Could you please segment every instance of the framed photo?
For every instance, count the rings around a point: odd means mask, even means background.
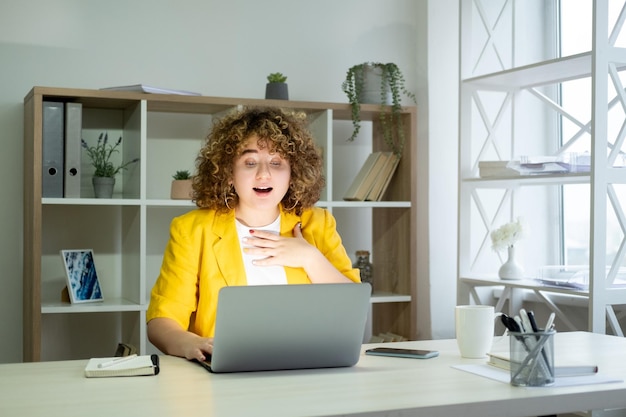
[[[96,271],[92,249],[81,249],[79,250],[61,250],[61,254],[65,268],[68,285],[68,290],[71,303],[76,303],[95,302],[103,300],[101,289]]]

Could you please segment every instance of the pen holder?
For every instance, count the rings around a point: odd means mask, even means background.
[[[555,381],[554,358],[554,336],[556,332],[553,330],[523,333],[515,332],[509,332],[510,338],[510,359],[511,385],[516,386],[528,386],[532,387],[552,385]]]

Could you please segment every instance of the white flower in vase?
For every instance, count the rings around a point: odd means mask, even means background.
[[[501,279],[518,279],[523,278],[524,273],[523,268],[516,263],[515,256],[515,243],[522,238],[526,236],[527,230],[522,220],[519,216],[516,221],[505,224],[499,228],[491,232],[492,249],[496,251],[507,249],[508,253],[508,259],[499,269],[498,274]]]

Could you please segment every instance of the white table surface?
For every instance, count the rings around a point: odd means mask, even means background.
[[[390,346],[440,350],[440,357],[426,360],[395,358],[362,355],[357,366],[346,368],[227,374],[211,374],[199,366],[184,359],[166,356],[161,356],[161,371],[159,376],[115,378],[85,378],[83,372],[87,360],[0,365],[0,416],[149,416],[153,417],[166,416],[333,416],[337,415],[434,416],[534,416],[582,410],[626,407],[626,386],[625,382],[566,387],[520,388],[452,368],[453,365],[485,363],[486,359],[464,359],[459,356],[455,339],[384,344]],[[626,379],[626,338],[580,332],[556,334],[555,349],[560,358],[598,364],[601,374]],[[365,349],[376,345],[363,345]]]

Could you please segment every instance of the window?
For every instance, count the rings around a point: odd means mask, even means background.
[[[562,263],[572,265],[584,265],[589,263],[590,221],[590,185],[563,185],[562,200],[562,217],[563,221],[562,236]],[[560,56],[568,56],[592,50],[592,21],[593,5],[591,0],[562,0],[559,4],[558,20],[555,24],[559,37]],[[560,87],[560,105],[577,120],[589,125],[591,118],[592,87],[590,78],[562,83]],[[590,129],[585,129],[561,115],[560,126],[561,145],[571,144],[567,150],[581,155],[590,152]],[[618,99],[614,84],[610,79],[608,95],[611,103],[608,119],[608,136],[610,142],[614,142],[623,126],[625,118],[624,107]],[[607,201],[607,265],[611,264],[619,249],[623,236],[615,209]],[[609,1],[609,34],[617,20],[624,2],[620,1]],[[620,201],[622,206],[626,206],[626,190],[624,186],[614,185],[616,200]],[[625,37],[621,35],[616,38],[615,46],[626,46]],[[626,85],[626,75],[623,70],[619,75],[622,85]],[[622,152],[613,165],[624,165]]]

